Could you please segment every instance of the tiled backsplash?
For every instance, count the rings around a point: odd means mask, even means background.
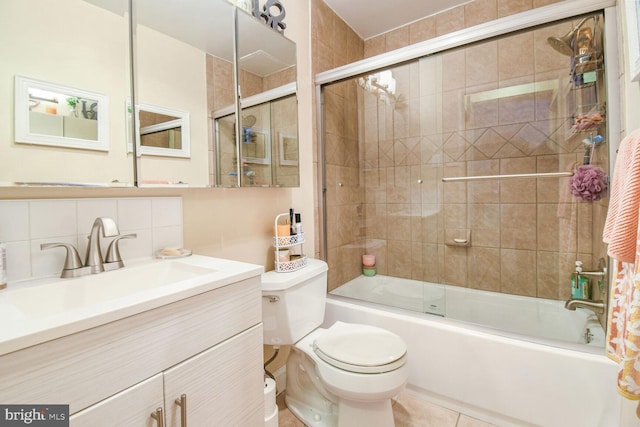
[[[124,262],[136,259],[151,258],[156,250],[166,247],[181,247],[183,240],[183,228],[182,199],[178,197],[143,198],[48,199],[28,200],[0,200],[0,241],[7,245],[7,270],[9,283],[24,280],[60,274],[64,263],[66,252],[62,247],[41,251],[40,244],[57,242],[70,243],[76,247],[83,262],[89,233],[96,217],[106,216],[115,220],[121,235],[135,233],[138,238],[121,240],[119,246]],[[103,254],[112,238],[100,237]]]

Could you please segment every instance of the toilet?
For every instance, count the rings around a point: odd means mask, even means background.
[[[384,329],[368,325],[337,322],[325,329],[318,327],[323,323],[327,288],[327,264],[322,260],[308,259],[307,266],[297,271],[284,273],[270,272],[262,274],[262,296],[264,344],[277,346],[292,345],[286,364],[286,385],[285,400],[292,413],[310,427],[349,427],[353,426],[386,427],[395,426],[390,400],[399,394],[407,383],[408,373],[406,344],[400,337]]]

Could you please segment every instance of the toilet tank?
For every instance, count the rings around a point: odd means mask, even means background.
[[[327,274],[328,266],[324,261],[315,259],[308,259],[305,267],[292,272],[280,272],[271,271],[262,274],[262,311],[264,344],[275,345],[292,345],[322,324],[325,310],[327,287]]]

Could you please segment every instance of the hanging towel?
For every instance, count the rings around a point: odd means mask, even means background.
[[[627,398],[640,401],[640,234],[639,219],[640,197],[640,130],[636,130],[624,139],[620,144],[612,181],[610,202],[603,234],[603,241],[609,244],[608,253],[613,259],[613,280],[609,301],[609,312],[606,345],[606,355],[620,365],[617,382],[618,391]],[[640,404],[636,411],[640,418]]]
[[[640,202],[640,128],[622,140],[619,147],[612,180],[609,207],[603,233],[603,241],[608,244],[608,255],[614,259],[628,263],[635,263],[636,253],[636,234],[637,236]]]

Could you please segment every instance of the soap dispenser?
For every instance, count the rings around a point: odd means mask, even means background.
[[[590,289],[590,279],[580,274],[583,271],[582,268],[583,263],[580,261],[575,261],[575,270],[572,274],[570,279],[571,293],[571,298],[589,299],[591,294]]]

